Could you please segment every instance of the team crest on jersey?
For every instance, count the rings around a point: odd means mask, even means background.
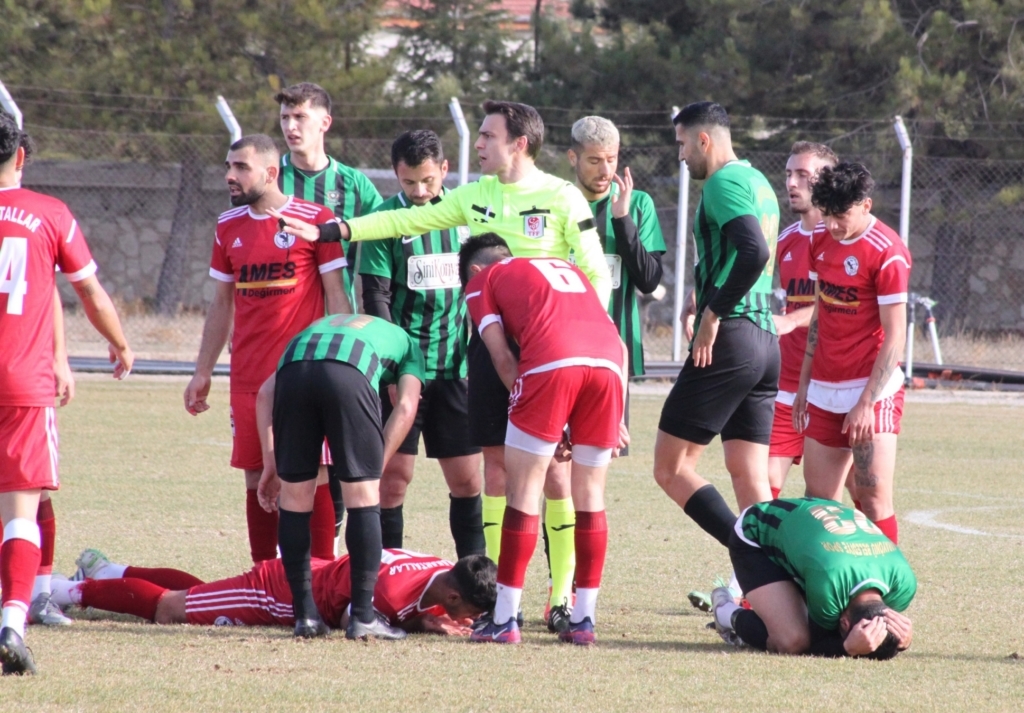
[[[274,237],[274,242],[276,246],[282,249],[288,249],[294,245],[296,239],[295,236],[283,231],[277,232]]]
[[[327,191],[325,197],[325,201],[327,206],[332,207],[336,206],[340,202],[341,196],[341,192],[337,190],[333,190],[331,191]]]
[[[545,216],[539,215],[528,215],[524,217],[524,233],[526,237],[533,238],[540,238],[544,236],[546,225]]]
[[[844,263],[844,267],[846,274],[850,276],[854,276],[857,274],[859,267],[859,263],[855,256],[850,256],[845,259]]]
[[[471,235],[469,226],[458,226],[456,230],[460,244],[468,240]]]

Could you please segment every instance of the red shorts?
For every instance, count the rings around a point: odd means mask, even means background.
[[[40,489],[55,490],[59,489],[58,466],[58,441],[54,407],[28,407],[0,406],[0,492],[9,492]]]
[[[793,458],[793,464],[800,464],[803,453],[804,434],[795,432],[792,420],[792,407],[776,400],[769,449],[769,457]]]
[[[808,403],[808,425],[804,432],[805,436],[811,438],[828,447],[850,449],[849,436],[840,432],[847,414],[829,412]],[[898,392],[875,403],[874,410],[875,416],[874,433],[886,433],[899,434],[901,429],[901,420],[904,402],[904,389],[900,388]]]
[[[291,592],[280,558],[257,563],[249,572],[235,577],[192,587],[186,593],[186,619],[189,624],[212,626],[236,625],[241,626],[294,626]]]
[[[230,414],[233,444],[230,466],[238,469],[263,471],[262,452],[256,420],[256,392],[230,392]],[[320,461],[321,465],[331,465],[330,453],[325,439]]]
[[[548,442],[559,442],[565,425],[569,424],[572,443],[603,448],[612,448],[618,445],[620,424],[623,413],[623,397],[621,376],[610,369],[601,367],[569,366],[526,375],[517,379],[509,398],[509,420],[518,428],[530,435]]]

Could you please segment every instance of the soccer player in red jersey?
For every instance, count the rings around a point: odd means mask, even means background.
[[[786,183],[790,210],[801,219],[779,233],[776,251],[776,273],[786,296],[785,313],[774,317],[779,339],[781,366],[769,451],[769,483],[773,498],[778,498],[790,467],[801,462],[803,451],[803,436],[793,428],[792,405],[795,399],[807,338],[807,330],[815,299],[815,283],[810,277],[810,244],[827,236],[820,212],[811,202],[811,184],[822,167],[836,165],[838,158],[830,148],[822,144],[800,141],[793,145],[785,169]]]
[[[513,258],[504,240],[492,233],[467,239],[460,251],[460,278],[464,284],[468,309],[501,379],[510,392],[505,451],[507,505],[503,518],[497,601],[493,613],[480,622],[471,639],[482,642],[517,643],[521,638],[516,618],[528,563],[538,542],[539,502],[549,464],[568,425],[572,454],[571,493],[576,512],[575,540],[577,597],[568,628],[558,633],[562,641],[584,645],[594,643],[595,606],[608,543],[604,498],[605,475],[615,449],[628,443],[623,414],[628,354],[613,322],[584,273],[564,260],[553,258]],[[521,347],[518,360],[508,345],[509,336]]]
[[[793,408],[794,428],[805,435],[804,468],[807,496],[841,501],[844,479],[853,459],[853,497],[864,513],[895,543],[899,537],[893,502],[893,478],[904,396],[904,374],[898,365],[906,340],[906,308],[911,256],[898,234],[871,214],[873,180],[867,168],[855,162],[822,168],[812,188],[812,203],[822,212],[830,237],[811,246],[811,278],[817,280],[817,299],[809,327],[806,351]]]
[[[10,116],[0,112],[0,519],[3,523],[3,543],[0,547],[0,587],[2,591],[2,619],[0,623],[0,658],[3,674],[35,673],[35,664],[23,640],[33,585],[41,560],[39,516],[41,491],[58,489],[56,420],[53,407],[55,386],[54,355],[55,274],[58,267],[73,285],[93,326],[108,341],[116,379],[125,378],[135,358],[126,341],[114,307],[95,275],[97,268],[76,220],[62,202],[20,187],[20,176],[25,158],[24,135]]]
[[[85,550],[78,559],[85,581],[60,580],[55,584],[54,601],[62,607],[73,605],[135,615],[159,624],[174,624],[258,626],[295,626],[291,591],[281,559],[262,561],[242,575],[207,583],[186,572],[174,569],[133,567],[111,563],[98,550]],[[374,605],[392,624],[407,631],[455,635],[469,634],[466,622],[494,606],[496,565],[483,555],[470,555],[454,563],[432,556],[400,549],[383,550],[374,596]],[[348,554],[334,560],[312,560],[312,585],[314,598],[325,623],[334,628],[345,628],[351,596]]]
[[[299,332],[324,315],[326,309],[332,314],[350,311],[340,273],[347,263],[338,244],[309,244],[279,230],[278,222],[266,210],[277,209],[284,215],[309,221],[325,221],[334,217],[329,208],[284,195],[278,187],[279,154],[273,139],[259,134],[244,137],[232,145],[226,161],[226,179],[233,207],[218,219],[209,275],[216,281],[216,292],[207,314],[195,372],[184,393],[185,408],[193,415],[206,411],[213,369],[230,333],[232,339],[230,389],[230,406],[233,436],[232,466],[244,471],[247,491],[246,508],[251,555],[254,562],[277,557],[277,515],[260,508],[256,493],[263,466],[255,413],[256,396],[262,383],[274,372],[285,346]],[[327,482],[318,489],[312,524],[313,556],[330,559],[334,553],[334,511]]]

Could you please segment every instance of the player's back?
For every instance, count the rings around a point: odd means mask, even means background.
[[[67,206],[57,199],[19,187],[0,190],[0,404],[12,406],[53,406],[53,293],[55,282],[55,268],[59,267],[70,281],[78,281],[95,273],[96,268],[81,231]]]
[[[467,287],[467,302],[481,331],[488,325],[488,314],[499,316],[506,332],[518,342],[521,350],[519,369],[521,374],[569,365],[598,365],[621,369],[623,352],[617,330],[589,280],[577,267],[557,258],[508,258],[487,268],[472,279]],[[479,301],[472,293],[480,290]]]

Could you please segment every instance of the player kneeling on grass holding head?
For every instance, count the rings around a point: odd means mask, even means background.
[[[158,624],[233,625],[246,626],[295,626],[291,588],[281,559],[261,561],[243,575],[207,583],[189,573],[174,569],[134,567],[111,563],[98,550],[85,550],[77,560],[83,581],[56,580],[53,601],[64,608],[73,605],[138,616]],[[468,621],[494,606],[496,565],[481,554],[465,557],[454,564],[443,559],[399,549],[383,550],[373,592],[375,605],[391,625],[406,631],[456,635],[469,634]],[[346,555],[334,560],[313,560],[311,581],[313,597],[324,621],[331,627],[346,628],[350,617],[349,606],[352,601],[350,556]]]
[[[778,499],[753,505],[742,512],[730,536],[729,549],[735,573],[751,609],[741,608],[727,586],[712,591],[714,623],[722,638],[729,643],[777,653],[828,656],[861,656],[882,660],[891,658],[911,645],[912,622],[902,614],[915,596],[918,581],[901,551],[863,513],[828,499]]]
[[[460,251],[459,268],[469,311],[502,381],[510,391],[505,450],[507,504],[504,513],[498,569],[497,603],[492,614],[479,622],[470,639],[480,642],[519,643],[520,633],[516,619],[528,564],[538,543],[539,505],[549,461],[555,455],[567,424],[572,451],[571,492],[576,514],[575,534],[577,599],[566,628],[558,632],[561,641],[583,645],[593,644],[596,600],[604,565],[608,534],[604,500],[606,470],[615,450],[629,443],[622,419],[628,358],[626,349],[595,290],[581,270],[558,258],[513,258],[505,241],[494,233],[487,233],[466,240]],[[518,360],[508,345],[509,336],[517,342],[521,351]]]

